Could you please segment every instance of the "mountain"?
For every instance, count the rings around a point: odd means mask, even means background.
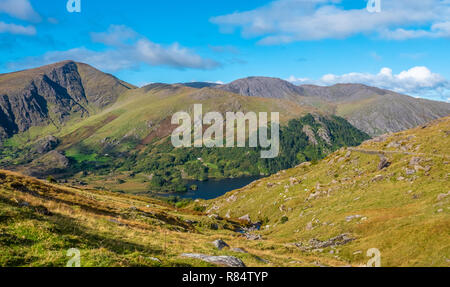
[[[227,92],[209,88],[197,89],[180,85],[153,84],[137,89],[126,89],[113,103],[99,111],[90,113],[84,117],[79,116],[75,119],[58,126],[44,122],[39,129],[31,129],[17,134],[5,141],[3,147],[0,147],[0,167],[17,170],[34,176],[45,177],[46,172],[54,171],[53,165],[65,166],[66,160],[60,156],[65,156],[70,162],[69,172],[92,170],[96,172],[108,169],[116,170],[120,166],[126,165],[128,169],[134,169],[140,159],[147,160],[153,149],[169,137],[176,126],[171,124],[172,115],[179,111],[186,111],[192,113],[194,104],[203,104],[203,112],[216,111],[224,113],[230,111],[281,112],[280,119],[283,124],[289,120],[307,114],[311,109],[307,110],[286,100],[250,98]],[[148,191],[148,178],[139,186]],[[53,150],[58,150],[58,154],[44,155]],[[164,146],[169,146],[170,142],[163,142]],[[156,149],[153,154],[157,153]]]
[[[137,88],[110,75],[103,73],[88,65],[71,61],[65,61],[35,69],[0,75],[0,140],[26,131],[32,127],[44,127],[51,125],[59,128],[72,119],[78,119],[95,114],[112,105],[128,91]],[[181,86],[198,90],[207,89],[216,89],[248,97],[285,100],[296,103],[304,110],[337,115],[345,118],[356,127],[372,136],[404,130],[450,114],[450,103],[437,102],[414,98],[385,90],[358,84],[342,84],[329,87],[322,87],[310,85],[297,86],[281,79],[264,77],[249,77],[224,85],[200,82],[171,85],[161,84],[168,90],[180,90]],[[154,88],[156,85],[150,85],[142,89]]]
[[[70,61],[66,61],[35,69],[0,75],[0,139],[5,138],[38,126],[43,127],[49,125],[59,126],[73,118],[86,117],[99,111],[115,102],[119,95],[134,87],[110,75],[105,74],[87,65]]]
[[[303,94],[303,89],[289,82],[279,79],[275,78],[263,77],[248,77],[250,78],[241,79],[237,80],[225,85],[218,86],[217,88],[238,94],[245,96],[266,98],[289,99],[296,99]]]
[[[289,82],[280,79],[261,77],[251,77],[238,80],[228,84],[215,87],[217,88],[252,97],[287,99],[306,106],[312,106],[324,112],[332,113],[345,118],[356,127],[372,136],[380,135],[384,133],[395,132],[412,128],[430,121],[450,114],[450,103],[418,99],[386,90],[359,84],[340,84],[328,87],[324,87],[309,85],[296,86]]]
[[[131,89],[122,94],[117,101],[106,109],[81,120],[55,128],[49,127],[39,133],[25,132],[10,139],[0,152],[0,166],[44,179],[48,175],[68,180],[75,184],[84,183],[93,186],[106,186],[116,191],[146,192],[153,191],[185,191],[187,179],[205,180],[209,178],[223,178],[267,174],[271,174],[284,168],[288,168],[305,160],[317,160],[329,153],[343,146],[355,146],[369,137],[341,118],[318,114],[316,109],[310,107],[306,109],[294,102],[281,99],[247,97],[221,90],[209,88],[196,89],[181,85],[151,84],[138,89]],[[177,126],[170,123],[174,112],[185,111],[192,113],[194,104],[202,104],[204,113],[211,111],[217,111],[223,114],[227,112],[279,112],[281,124],[281,157],[271,160],[261,160],[259,148],[236,148],[232,149],[208,148],[174,149],[170,142],[170,135]]]
[[[450,230],[450,193],[449,189],[450,163],[450,116],[414,129],[382,136],[365,142],[357,148],[343,148],[317,163],[303,163],[296,167],[254,182],[246,187],[229,193],[220,198],[206,202],[199,202],[211,217],[241,218],[260,225],[261,231],[254,229],[252,237],[264,239],[252,246],[262,245],[266,251],[275,241],[278,245],[273,251],[284,249],[289,256],[299,254],[308,258],[317,258],[317,265],[340,264],[357,266],[366,264],[372,255],[365,255],[369,250],[375,248],[381,253],[381,266],[449,266],[450,252],[448,237]],[[292,264],[301,266],[303,260],[297,261],[290,259]]]
[[[0,169],[0,263],[1,267],[24,266],[64,267],[67,263],[67,250],[76,247],[82,255],[81,266],[148,266],[187,267],[232,266],[267,267],[364,266],[378,253],[382,267],[400,266],[417,267],[448,266],[450,255],[448,236],[450,231],[449,216],[450,193],[448,187],[450,168],[450,118],[447,117],[418,128],[369,140],[358,147],[339,150],[318,163],[306,163],[263,179],[211,201],[159,201],[151,198],[82,187],[75,188],[67,184],[55,184],[53,179],[43,181]]]
[[[201,88],[212,87],[218,86],[219,84],[207,82],[191,82],[187,83],[182,83],[182,85],[189,87],[201,89]]]
[[[247,88],[226,90],[233,85],[204,87],[198,83],[191,87],[181,84],[169,84],[157,83],[137,88],[84,64],[67,61],[36,69],[0,75],[0,106],[1,130],[5,138],[0,148],[0,167],[42,178],[52,175],[61,180],[69,180],[75,184],[87,184],[91,187],[105,186],[116,191],[129,191],[137,193],[147,193],[151,191],[180,191],[186,188],[186,180],[236,177],[248,175],[265,175],[272,174],[305,161],[316,161],[342,147],[358,145],[370,135],[416,125],[445,113],[446,104],[414,99],[387,91],[360,85],[339,85],[326,88],[310,86],[298,87],[282,80],[270,78],[251,78],[241,80],[237,83],[249,82]],[[175,112],[184,111],[192,115],[194,104],[202,104],[204,114],[215,110],[223,115],[227,112],[279,112],[281,124],[281,155],[275,160],[261,160],[259,148],[212,149],[206,148],[174,149],[170,142],[170,135],[177,126],[170,123]],[[279,99],[276,91],[282,91]],[[241,95],[247,89],[248,93]]]

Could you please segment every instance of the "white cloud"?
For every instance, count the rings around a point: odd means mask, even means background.
[[[31,26],[25,26],[13,24],[3,23],[5,22],[0,22],[0,34],[3,33],[8,33],[18,35],[28,35],[28,36],[37,34],[36,33],[36,31],[35,27]]]
[[[138,35],[134,30],[126,26],[122,25],[111,25],[106,32],[95,33],[91,33],[91,37],[93,42],[102,43],[106,45],[113,46],[119,46],[131,40],[135,39]]]
[[[164,46],[153,42],[125,26],[116,26],[112,25],[105,33],[92,33],[91,37],[94,42],[105,44],[106,49],[101,51],[96,51],[81,47],[65,51],[52,51],[47,53],[42,56],[27,58],[19,62],[9,64],[8,67],[13,70],[38,66],[64,60],[73,60],[90,64],[102,70],[109,71],[115,71],[132,68],[137,68],[144,63],[151,66],[167,66],[179,69],[211,69],[219,67],[220,63],[209,59],[205,59],[188,49],[181,46],[177,43],[168,46]]]
[[[303,79],[299,79],[293,76],[287,79],[287,80],[296,84],[304,84],[331,85],[341,83],[359,83],[390,90],[400,93],[408,94],[413,96],[432,97],[443,99],[450,94],[450,82],[442,76],[432,72],[427,67],[421,66],[417,66],[394,75],[392,69],[388,68],[381,69],[379,73],[375,74],[365,73],[356,73],[356,72],[339,75],[330,74],[324,75],[320,80]]]
[[[239,27],[244,37],[261,37],[259,44],[278,44],[304,40],[335,39],[345,38],[360,34],[375,34],[385,38],[398,39],[397,40],[421,37],[450,37],[450,6],[448,2],[440,0],[406,0],[382,1],[382,13],[369,13],[363,4],[360,9],[346,10],[339,6],[340,0],[278,0],[253,10],[235,13],[211,18],[210,21],[220,26],[222,32],[230,32]],[[411,29],[415,26],[426,27],[428,29]]]
[[[286,80],[293,83],[298,84],[310,83],[311,81],[310,79],[306,78],[298,78],[292,75],[287,79]]]
[[[38,13],[34,10],[32,6],[28,0],[0,0],[0,13],[5,13],[15,18],[22,20],[33,22],[40,22],[41,18]]]
[[[216,62],[209,59],[204,59],[198,55],[195,54],[186,48],[182,47],[177,43],[171,45],[167,47],[164,47],[158,44],[152,42],[147,39],[140,39],[132,49],[135,54],[136,58],[150,65],[159,66],[169,66],[179,68],[209,69],[217,68],[220,65]]]

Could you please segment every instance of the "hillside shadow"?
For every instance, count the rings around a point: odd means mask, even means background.
[[[3,223],[8,220],[13,220],[17,221],[24,220],[35,220],[50,223],[49,231],[54,235],[58,236],[58,240],[63,241],[57,244],[62,252],[71,248],[88,249],[98,249],[103,248],[118,255],[125,255],[136,252],[140,252],[144,255],[161,255],[163,252],[163,248],[136,243],[121,239],[113,238],[113,236],[120,236],[119,232],[110,236],[98,234],[98,231],[80,226],[78,222],[72,218],[59,214],[54,213],[50,216],[45,216],[34,212],[34,206],[22,206],[0,195],[0,202],[14,207],[20,209],[20,218],[14,217],[4,218]],[[0,241],[1,245],[9,247],[29,247],[39,243],[39,241],[20,238],[13,234],[5,233],[0,236]],[[40,260],[36,257],[25,262],[29,265]]]

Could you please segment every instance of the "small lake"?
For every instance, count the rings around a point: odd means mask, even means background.
[[[165,195],[160,195],[165,197],[176,196],[181,198],[200,199],[208,200],[217,198],[233,190],[239,189],[246,186],[252,182],[261,178],[262,177],[255,176],[253,177],[247,177],[228,179],[215,180],[211,179],[207,181],[203,182],[199,181],[189,181],[187,186],[197,185],[198,189],[195,191],[189,190],[188,192],[180,193],[172,193]]]

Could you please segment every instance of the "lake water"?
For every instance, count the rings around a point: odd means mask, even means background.
[[[216,180],[209,180],[204,182],[196,181],[189,181],[188,186],[194,185],[198,185],[198,190],[194,191],[190,190],[188,192],[180,193],[173,193],[162,196],[168,197],[173,196],[177,196],[181,198],[199,199],[203,199],[208,200],[220,197],[228,192],[244,187],[252,182],[261,178],[262,177],[243,177],[241,178],[226,179]]]

